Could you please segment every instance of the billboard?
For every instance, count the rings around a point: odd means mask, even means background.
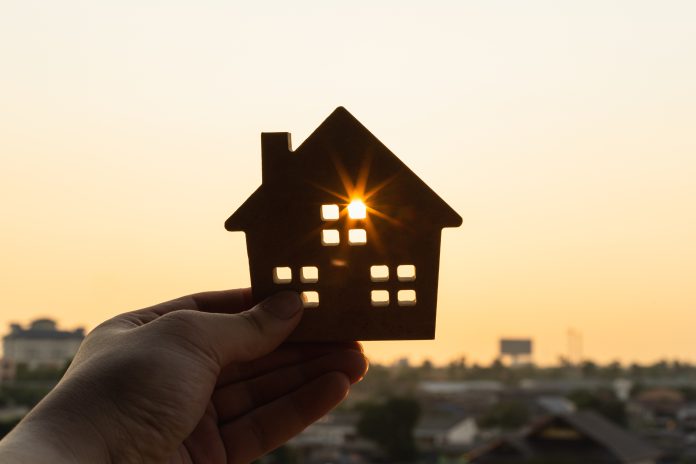
[[[500,354],[503,355],[519,356],[520,355],[531,355],[532,351],[532,339],[505,339],[500,339]]]

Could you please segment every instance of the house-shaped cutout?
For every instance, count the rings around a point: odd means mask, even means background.
[[[253,298],[255,303],[279,291],[292,290],[302,293],[306,308],[302,321],[289,339],[297,341],[381,340],[396,339],[434,339],[441,228],[461,226],[461,217],[440,198],[387,148],[344,108],[339,107],[296,149],[291,150],[290,133],[262,133],[262,184],[225,223],[226,230],[246,232]]]

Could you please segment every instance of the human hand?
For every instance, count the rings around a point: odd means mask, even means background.
[[[277,447],[331,410],[347,395],[350,384],[360,380],[367,370],[367,363],[358,343],[326,344],[281,344],[301,319],[302,305],[298,294],[283,291],[250,309],[250,290],[246,289],[197,294],[117,316],[94,329],[86,338],[65,375],[56,387],[0,444],[0,462],[90,462],[247,463]]]

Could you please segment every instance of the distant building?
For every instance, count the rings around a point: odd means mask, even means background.
[[[555,395],[543,395],[535,398],[535,404],[538,408],[540,410],[547,414],[564,414],[576,412],[576,407],[574,403],[567,398]]]
[[[360,416],[357,412],[333,411],[309,426],[301,433],[290,440],[288,444],[300,458],[300,462],[312,464],[374,462],[385,462],[380,449],[374,442],[359,436],[357,429]],[[413,431],[414,438],[420,450],[425,453],[435,453],[447,456],[460,456],[475,441],[478,431],[474,418],[465,414],[450,412],[428,410],[419,420]]]
[[[341,463],[360,464],[373,462],[372,457],[380,453],[376,444],[357,435],[357,424],[359,420],[359,415],[355,413],[342,411],[333,411],[309,426],[302,432],[288,442],[288,446],[292,448],[302,463],[309,464]]]
[[[290,443],[296,447],[311,446],[342,446],[355,441],[357,438],[357,433],[356,429],[359,418],[358,414],[345,412],[339,412],[333,411],[310,425],[300,434],[291,439]]]
[[[420,449],[441,449],[449,447],[464,447],[473,443],[477,436],[478,430],[477,424],[473,417],[464,415],[435,413],[430,412],[423,415],[420,419],[414,431],[414,437]]]
[[[509,359],[512,366],[518,366],[531,363],[533,348],[533,343],[531,339],[518,339],[504,338],[499,340],[499,355],[501,359]]]
[[[427,394],[444,396],[453,395],[460,395],[474,392],[497,393],[502,392],[505,387],[502,382],[494,380],[474,380],[452,381],[443,381],[435,380],[433,381],[421,381],[418,387],[420,391]]]
[[[575,412],[577,413],[551,415],[534,422],[528,427],[517,433],[502,437],[469,453],[468,458],[472,464],[506,464],[528,462],[547,462],[609,464],[655,464],[660,456],[660,451],[653,446],[646,443],[640,438],[619,427],[601,416],[591,412]]]
[[[1,384],[10,380],[14,377],[14,371],[13,367],[9,362],[4,359],[0,359],[0,384]]]
[[[531,393],[540,394],[565,395],[577,390],[584,390],[595,391],[601,389],[613,389],[613,385],[611,381],[602,379],[582,378],[559,378],[545,379],[542,378],[538,379],[523,379],[519,382],[519,386],[523,391],[527,391]]]
[[[679,423],[683,430],[687,432],[692,433],[696,432],[696,404],[688,404],[679,409],[677,413],[677,419]]]
[[[26,329],[18,324],[11,324],[10,333],[3,338],[3,348],[4,358],[2,362],[2,367],[6,377],[12,378],[14,370],[19,366],[25,365],[29,370],[41,367],[60,368],[73,358],[84,338],[84,329],[80,328],[73,331],[65,331],[57,329],[55,321],[50,319],[36,319]]]

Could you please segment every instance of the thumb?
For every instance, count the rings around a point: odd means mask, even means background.
[[[300,321],[303,307],[302,301],[297,293],[286,291],[271,296],[247,311],[235,314],[213,313],[187,310],[175,311],[159,319],[171,318],[179,320],[187,338],[198,348],[213,358],[221,367],[234,362],[250,361],[271,352],[287,338]]]

